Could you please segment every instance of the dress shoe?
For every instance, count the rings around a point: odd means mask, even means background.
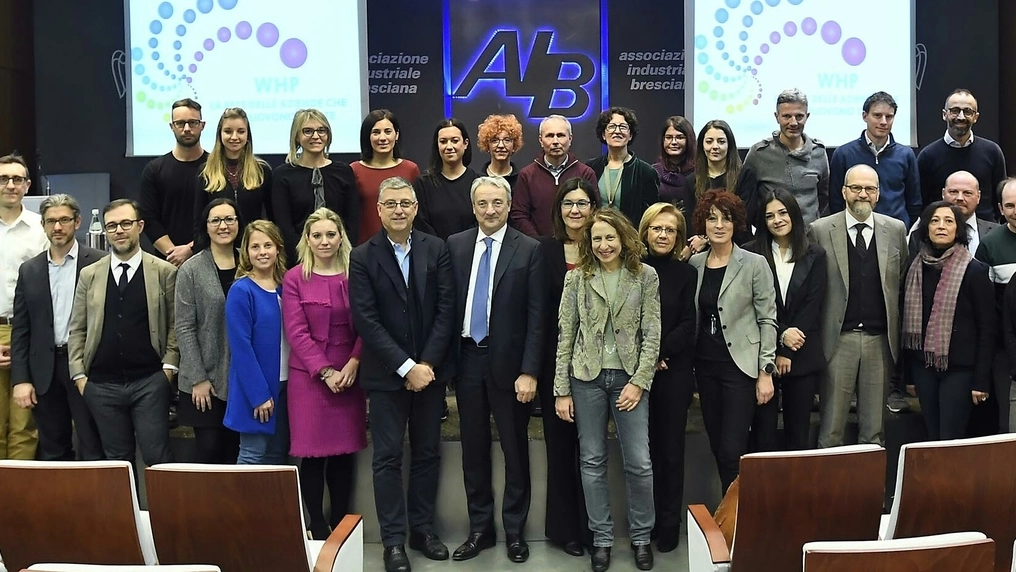
[[[386,572],[411,572],[411,566],[410,561],[403,545],[393,545],[384,548],[383,558]]]
[[[450,556],[447,548],[440,540],[436,534],[432,533],[411,532],[409,536],[409,548],[420,552],[428,559],[439,561],[447,560]]]
[[[661,527],[658,532],[657,539],[657,548],[661,553],[665,553],[673,551],[678,547],[680,539],[680,528],[675,526],[676,527]]]
[[[513,562],[518,563],[523,563],[527,561],[530,555],[529,547],[525,540],[519,535],[506,535],[506,547],[508,559]]]
[[[636,567],[640,570],[652,570],[654,563],[654,556],[652,550],[651,545],[647,544],[643,545],[633,545],[631,547],[633,551]]]
[[[591,551],[591,566],[593,572],[606,572],[610,565],[611,551],[611,547],[596,547],[594,546]]]
[[[495,533],[492,531],[487,533],[473,532],[469,533],[466,541],[455,550],[451,558],[456,561],[462,561],[471,559],[475,557],[483,550],[495,546],[496,542]]]
[[[585,553],[582,543],[577,541],[571,541],[563,544],[561,547],[564,552],[572,556],[579,557],[583,556]]]

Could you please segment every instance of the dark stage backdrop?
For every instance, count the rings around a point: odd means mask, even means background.
[[[637,110],[641,133],[633,145],[635,153],[652,163],[657,156],[658,127],[666,116],[683,113],[684,9],[680,2],[638,0],[368,0],[368,42],[371,108],[391,108],[401,120],[404,155],[427,167],[435,123],[448,114],[460,115],[474,138],[477,125],[489,112],[515,113],[525,126],[525,147],[515,159],[521,167],[538,154],[537,125],[541,117],[554,112],[573,118],[575,152],[582,160],[603,153],[594,131],[596,116],[606,105],[623,105]],[[123,0],[34,0],[38,158],[48,173],[110,172],[113,197],[137,197],[141,170],[149,158],[125,158],[126,111],[122,94],[124,71],[117,55],[125,49]],[[967,87],[978,97],[981,114],[975,133],[998,140],[998,0],[982,0],[963,5],[965,29],[978,31],[956,40],[954,0],[922,0],[917,3],[918,135],[922,146],[943,135],[941,109],[945,96],[955,87]],[[203,144],[211,149],[218,110],[209,110]],[[474,144],[474,168],[488,160]],[[165,136],[167,152],[174,141],[167,125]],[[327,34],[328,23],[307,20]],[[333,125],[335,129],[359,130],[357,125]],[[793,85],[794,70],[787,70],[787,86]],[[336,155],[337,160],[352,161],[356,156]],[[273,166],[281,162],[281,156],[268,156]],[[858,134],[863,129],[858,108]]]

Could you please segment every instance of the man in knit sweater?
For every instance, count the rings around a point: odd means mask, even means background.
[[[830,189],[842,188],[845,171],[856,164],[867,164],[875,169],[879,178],[879,198],[874,211],[901,220],[907,227],[919,218],[922,202],[916,155],[910,147],[896,144],[891,132],[898,106],[891,94],[881,91],[870,95],[863,104],[862,118],[867,126],[859,138],[840,146],[834,151],[830,163]],[[845,202],[841,195],[833,192],[830,196],[830,212],[835,213],[844,210]]]
[[[923,204],[927,205],[937,200],[947,177],[954,172],[962,170],[970,172],[977,178],[982,195],[976,210],[977,217],[992,221],[999,220],[995,205],[999,203],[997,192],[999,183],[1006,177],[1005,158],[999,146],[994,142],[982,137],[974,137],[972,129],[979,117],[977,101],[968,89],[956,89],[949,95],[941,115],[948,128],[943,138],[935,141],[922,150],[917,158],[922,192]]]
[[[745,203],[749,224],[758,224],[758,203],[766,191],[781,188],[793,194],[799,204],[805,223],[809,224],[820,217],[828,214],[830,168],[824,144],[820,141],[804,134],[804,127],[809,116],[807,95],[795,88],[783,91],[778,97],[775,116],[779,125],[779,131],[774,131],[772,136],[753,145],[748,153],[738,179],[737,194]]]

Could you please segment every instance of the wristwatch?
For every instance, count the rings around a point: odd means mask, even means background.
[[[775,369],[775,367],[773,363],[768,363],[764,366],[763,370],[765,373],[770,375],[774,373]]]

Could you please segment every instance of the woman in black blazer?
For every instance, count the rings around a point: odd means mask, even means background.
[[[563,181],[558,190],[554,201],[553,236],[541,238],[539,250],[545,265],[544,275],[546,279],[548,296],[545,314],[544,331],[548,332],[538,384],[538,394],[544,414],[542,415],[547,453],[546,537],[554,544],[573,556],[584,556],[584,546],[592,546],[592,535],[588,528],[588,522],[578,466],[578,437],[576,424],[561,420],[555,413],[555,398],[553,387],[556,364],[558,321],[558,313],[563,291],[565,274],[576,265],[579,256],[578,245],[584,227],[594,212],[600,207],[599,196],[591,183],[579,176]]]
[[[793,195],[781,188],[766,194],[762,200],[756,238],[745,247],[765,257],[773,274],[776,291],[777,317],[777,346],[774,381],[775,390],[782,394],[785,449],[800,450],[809,448],[810,416],[820,377],[826,366],[821,339],[821,316],[826,294],[827,280],[826,254],[823,248],[807,241],[807,229],[798,204]],[[780,449],[777,427],[779,411],[777,398],[756,408],[751,430],[753,451],[769,451]]]
[[[652,387],[652,398],[649,403],[649,442],[653,473],[656,516],[655,536],[659,552],[670,552],[678,546],[682,519],[685,511],[683,506],[686,423],[694,389],[693,365],[694,345],[688,342],[695,337],[695,296],[697,273],[695,269],[680,259],[686,236],[686,220],[677,206],[666,202],[658,202],[646,209],[639,225],[639,236],[647,248],[647,255],[642,261],[656,270],[660,280],[661,326],[661,343],[659,360]]]
[[[991,383],[990,370],[994,351],[996,322],[993,289],[986,264],[973,258],[967,248],[968,238],[960,209],[946,201],[937,201],[925,207],[916,231],[920,247],[904,279],[902,334],[903,356],[917,393],[930,440],[964,438],[971,408],[986,401]]]

